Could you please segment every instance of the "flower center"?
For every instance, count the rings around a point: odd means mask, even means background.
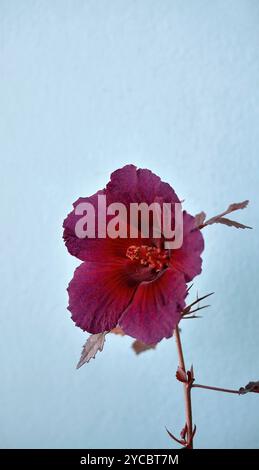
[[[127,249],[126,255],[130,260],[134,261],[138,261],[144,267],[148,267],[155,270],[157,273],[163,269],[168,266],[169,262],[169,256],[168,251],[158,248],[145,245],[138,246],[132,245]]]

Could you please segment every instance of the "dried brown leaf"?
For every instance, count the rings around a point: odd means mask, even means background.
[[[220,219],[215,220],[215,223],[218,223],[223,224],[228,226],[232,226],[238,228],[244,229],[249,228],[247,229],[252,229],[252,227],[244,225],[244,224],[234,221],[224,217],[218,218]]]
[[[250,201],[246,200],[245,201],[238,203],[233,203],[229,205],[227,209],[223,212],[215,216],[203,223],[202,227],[216,223],[222,223],[218,220],[224,218],[224,216],[238,210],[246,208],[249,202]],[[232,224],[232,226],[237,226],[233,224]],[[245,226],[242,228],[246,228]],[[241,228],[242,227],[239,227],[237,228]],[[227,224],[225,225],[230,225],[228,224]]]
[[[103,348],[105,340],[105,335],[108,333],[107,332],[101,333],[90,335],[83,347],[82,353],[79,361],[76,368],[78,369],[86,363],[88,363],[90,360],[95,358],[97,352],[103,350]]]
[[[155,349],[157,345],[158,344],[154,344],[148,345],[138,340],[135,340],[132,345],[133,350],[134,350],[137,355],[143,352],[151,349]]]
[[[259,381],[255,382],[251,382],[253,381],[249,382],[244,388],[242,386],[239,390],[239,393],[242,394],[242,395],[250,392],[259,393]]]
[[[226,213],[230,213],[234,211],[246,208],[249,203],[249,200],[245,200],[245,201],[238,203],[234,203],[230,204],[226,212]]]
[[[206,213],[202,211],[201,212],[195,215],[196,226],[198,227],[204,224],[206,217]]]

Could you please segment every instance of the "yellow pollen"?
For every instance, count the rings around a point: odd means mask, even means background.
[[[138,261],[142,266],[147,267],[154,269],[158,272],[167,266],[169,261],[169,257],[166,251],[159,248],[149,246],[145,245],[137,246],[133,245],[127,248],[126,257],[133,261]]]

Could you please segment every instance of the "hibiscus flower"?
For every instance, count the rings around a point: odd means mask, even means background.
[[[147,344],[157,343],[163,338],[171,337],[174,329],[179,322],[184,308],[188,282],[201,272],[202,261],[200,256],[204,247],[203,237],[196,224],[194,217],[183,211],[183,242],[181,248],[169,250],[165,248],[165,240],[162,233],[159,238],[150,237],[143,239],[140,235],[132,239],[129,234],[126,238],[78,238],[75,228],[81,216],[77,214],[76,207],[83,202],[91,203],[97,212],[98,196],[105,195],[108,203],[123,203],[129,213],[130,203],[145,203],[149,205],[154,202],[175,204],[181,202],[171,186],[147,169],[138,169],[133,165],[128,165],[112,173],[106,188],[89,197],[79,199],[73,204],[74,208],[64,221],[64,233],[63,237],[69,253],[84,262],[75,271],[74,276],[68,287],[69,301],[68,308],[76,325],[85,331],[93,334],[109,331],[118,326],[127,334]],[[95,220],[96,226],[99,220]]]

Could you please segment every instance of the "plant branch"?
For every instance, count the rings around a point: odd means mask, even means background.
[[[187,439],[187,447],[193,450],[193,440],[194,432],[192,424],[192,412],[191,395],[191,391],[192,383],[188,381],[188,382],[183,383],[184,390],[185,412],[186,419]],[[186,375],[187,377],[183,352],[180,335],[178,326],[176,326],[174,333],[175,333],[175,337],[179,362],[179,366]]]
[[[192,388],[201,388],[203,389],[215,391],[227,393],[238,394],[240,395],[240,391],[238,390],[228,389],[211,386],[209,386],[198,384],[194,384],[193,383]]]

